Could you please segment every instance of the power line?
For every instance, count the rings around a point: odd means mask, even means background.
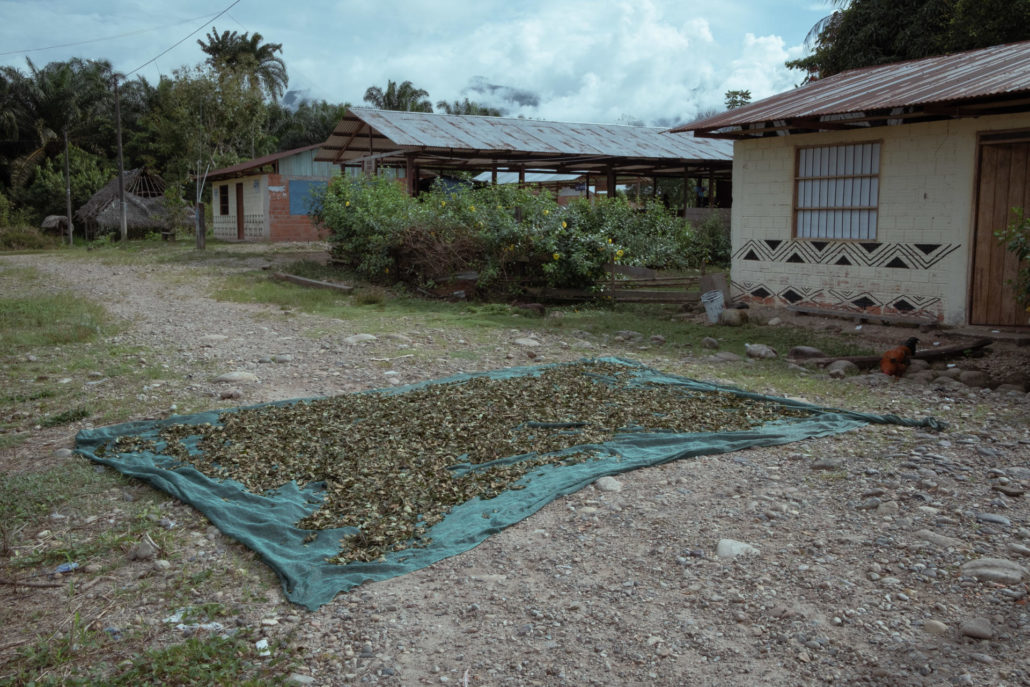
[[[38,52],[62,48],[79,46],[98,42],[102,42],[167,28],[195,21],[199,19],[204,19],[205,23],[210,20],[208,17],[212,17],[216,18],[221,15],[204,15],[161,26],[137,30],[106,37],[53,45],[42,47],[0,52],[0,56]]]
[[[227,7],[209,20],[205,20],[198,28],[150,60],[129,72],[124,75],[128,77],[152,63],[178,46],[193,36],[200,31],[204,29],[209,21],[213,22],[226,13],[242,0],[236,0]]]

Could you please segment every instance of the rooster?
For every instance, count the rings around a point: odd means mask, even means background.
[[[915,355],[916,346],[918,342],[917,338],[911,337],[903,344],[887,351],[883,355],[880,362],[880,368],[883,373],[892,377],[896,380],[904,375],[909,365],[911,357]]]

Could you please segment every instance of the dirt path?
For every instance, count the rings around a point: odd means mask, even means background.
[[[125,604],[110,607],[102,622],[116,628],[138,628],[155,643],[172,641],[179,633],[164,622],[186,574],[211,573],[188,594],[190,603],[222,603],[243,632],[287,641],[297,648],[296,684],[464,685],[1030,685],[1030,614],[1026,609],[1030,541],[1030,433],[1026,397],[902,385],[878,388],[903,415],[935,414],[953,424],[945,434],[874,425],[836,437],[683,461],[621,475],[607,491],[594,486],[563,498],[470,551],[400,578],[364,586],[311,613],[285,602],[270,576],[239,547],[211,531],[191,509],[167,502],[159,507],[175,524],[169,540],[172,568],[161,572],[123,561],[91,588],[91,603],[103,606],[117,589]],[[2,258],[4,264],[30,264],[133,322],[120,339],[162,351],[153,362],[186,372],[173,393],[211,399],[212,407],[331,394],[439,377],[463,369],[487,369],[528,362],[526,351],[512,342],[528,332],[496,332],[470,345],[463,335],[407,323],[367,344],[346,342],[356,332],[344,321],[278,312],[275,308],[219,302],[206,297],[209,278],[203,270],[177,266],[121,266],[24,256]],[[982,558],[1003,559],[1021,580],[977,580],[962,564]],[[538,361],[579,359],[584,353],[566,340],[538,335]],[[226,386],[209,381],[215,373],[250,371],[259,381]],[[701,361],[677,361],[675,372],[709,379],[716,372]],[[720,540],[742,541],[758,551],[730,558],[716,555]],[[410,354],[464,346],[476,349],[468,359]],[[6,592],[4,603],[44,603],[49,591],[13,596]],[[239,398],[219,399],[227,391],[239,391]]]

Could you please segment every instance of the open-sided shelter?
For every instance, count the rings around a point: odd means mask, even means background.
[[[303,147],[263,156],[213,171],[207,177],[212,186],[213,233],[216,238],[228,241],[316,241],[324,236],[310,216],[312,192],[325,186],[340,171],[336,166],[314,160],[319,144]]]
[[[731,145],[727,142],[666,135],[661,128],[618,125],[582,124],[471,115],[450,115],[351,107],[319,150],[316,160],[371,172],[384,167],[393,169],[397,177],[404,179],[409,193],[416,193],[422,180],[447,171],[489,172],[494,180],[504,172],[516,173],[524,183],[527,174],[540,173],[583,175],[585,187],[612,188],[628,179],[651,178],[680,178],[692,193],[695,179],[702,179],[711,190],[709,197],[715,204],[730,205]]]
[[[1029,313],[1019,304],[1011,283],[1019,263],[994,234],[1010,222],[1012,208],[1030,206],[1030,41],[955,54],[849,71],[672,130],[735,141],[733,175],[737,195],[732,210],[732,275],[736,297],[804,309],[868,313],[875,316],[955,324],[1027,326]]]

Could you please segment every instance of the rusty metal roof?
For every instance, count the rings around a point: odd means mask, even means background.
[[[896,124],[937,119],[1009,112],[1030,111],[1030,45],[1028,41],[954,54],[846,71],[724,113],[673,128],[671,132],[693,132],[699,136],[737,138]]]
[[[396,164],[411,155],[418,165],[475,169],[490,169],[495,166],[568,173],[597,173],[610,165],[620,173],[683,175],[685,167],[703,166],[729,169],[732,159],[732,145],[728,142],[669,135],[662,128],[572,123],[465,115],[448,115],[351,107],[322,147],[315,160],[346,164],[372,158]]]
[[[207,176],[208,180],[215,180],[234,177],[244,175],[248,172],[258,169],[266,165],[296,154],[319,148],[322,144],[315,144],[298,148],[279,152],[256,158],[223,168],[211,171]]]

